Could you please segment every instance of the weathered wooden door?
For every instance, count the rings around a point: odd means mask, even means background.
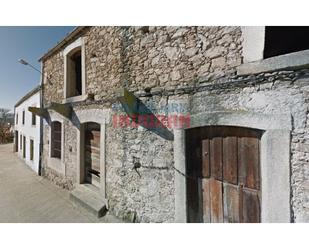
[[[187,135],[187,186],[188,218],[188,222],[251,222],[255,223],[260,222],[260,205],[261,201],[260,194],[260,143],[261,131],[246,128],[214,126],[188,130]]]
[[[85,126],[85,170],[86,182],[90,183],[98,187],[99,187],[100,181],[100,137],[101,139],[100,132],[100,125],[95,123],[87,123]]]

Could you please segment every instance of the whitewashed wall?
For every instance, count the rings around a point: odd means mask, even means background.
[[[37,173],[39,169],[39,165],[40,137],[40,118],[36,115],[36,124],[34,127],[32,124],[32,113],[28,111],[28,107],[40,107],[40,92],[37,92],[18,106],[15,109],[15,131],[18,131],[18,151],[17,153],[20,158],[24,160],[29,167]],[[20,143],[24,143],[20,139],[20,135],[25,136],[26,138],[26,159],[23,158],[23,148],[20,147]],[[30,160],[30,139],[34,139],[34,156],[33,161]],[[25,125],[22,124],[22,114],[25,109]],[[16,124],[16,114],[18,114],[18,124]]]

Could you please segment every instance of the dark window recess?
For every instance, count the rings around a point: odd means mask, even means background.
[[[20,150],[22,150],[22,135],[20,135],[20,142],[19,140],[20,146]]]
[[[25,122],[25,111],[23,111],[22,118],[22,123],[24,126]]]
[[[23,158],[26,158],[26,138],[24,135],[23,140]]]
[[[16,124],[18,124],[18,114],[16,114]]]
[[[30,143],[30,160],[33,161],[34,159],[34,142],[31,138]]]
[[[36,125],[36,115],[32,113],[32,125]]]
[[[57,158],[61,159],[61,136],[62,138],[61,129],[62,131],[60,122],[52,122],[51,129],[51,157]]]
[[[299,27],[295,26],[273,26],[265,28],[265,38],[264,55],[264,59],[275,56],[291,53],[295,52],[309,49],[309,27],[303,26]]]
[[[75,56],[73,57],[75,68],[76,87],[76,93],[77,95],[81,95],[82,93],[82,82],[81,65],[81,54],[79,50],[79,53],[75,54]]]
[[[82,95],[82,63],[81,50],[79,49],[73,53],[68,56],[67,69],[67,97],[71,97],[78,96]]]

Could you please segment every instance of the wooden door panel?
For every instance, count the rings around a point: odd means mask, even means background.
[[[260,179],[259,166],[259,141],[257,138],[247,137],[240,137],[238,144],[238,174],[239,182],[248,188],[256,189],[260,189],[260,182],[259,177]]]
[[[260,221],[260,203],[258,193],[258,191],[243,189],[242,192],[242,222],[247,223],[259,223]]]
[[[202,141],[202,176],[208,178],[210,177],[210,146],[209,142],[210,143],[209,139],[207,139]]]
[[[88,145],[95,147],[100,147],[100,131],[87,131],[86,134],[85,144]]]
[[[245,128],[235,127],[226,127],[215,126],[211,127],[191,129],[187,134],[186,138],[187,164],[187,171],[190,175],[191,180],[187,180],[187,190],[188,212],[189,221],[218,222],[260,222],[260,196],[259,192],[260,188],[260,162],[259,158],[260,154],[259,147],[261,132]]]
[[[224,216],[224,222],[227,223],[239,223],[240,221],[240,216],[239,218],[240,213],[239,196],[239,188],[237,185],[227,184],[229,183],[225,183],[223,184],[224,188],[223,194]]]
[[[93,124],[88,124],[85,130],[85,155],[84,153],[85,161],[85,167],[87,179],[87,181],[95,185],[99,186],[100,167],[101,163],[100,162],[100,130],[99,125]]]
[[[222,182],[214,179],[210,179],[210,196],[211,222],[214,223],[222,223],[223,221],[223,212],[222,193]]]
[[[210,144],[210,154],[211,176],[218,180],[222,180],[222,138],[220,137],[215,137],[211,139]]]
[[[238,178],[237,173],[238,175],[238,168],[237,170],[238,165],[237,158],[237,137],[225,137],[223,140],[223,175],[224,181],[234,184],[238,184]]]
[[[203,198],[203,222],[206,223],[210,223],[211,221],[211,207],[210,190],[210,181],[212,180],[208,179],[204,178],[203,180],[202,178]]]

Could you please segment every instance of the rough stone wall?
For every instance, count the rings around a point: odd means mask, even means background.
[[[309,148],[308,144],[309,128],[309,70],[298,70],[296,71],[289,71],[266,73],[257,75],[224,77],[200,84],[194,88],[190,87],[183,87],[176,89],[163,89],[155,94],[168,96],[169,100],[185,99],[189,105],[189,112],[192,115],[204,112],[248,112],[268,114],[291,114],[293,122],[292,124],[291,141],[291,214],[293,222],[309,222],[309,162]]]
[[[48,105],[51,101],[59,103],[63,100],[64,92],[64,61],[62,52],[60,52],[53,55],[47,60],[43,63],[43,72],[45,73],[44,84],[43,95],[44,93],[44,105]]]
[[[309,222],[309,173],[309,150],[308,146],[309,126],[309,70],[299,70],[295,71],[286,71],[246,76],[236,76],[217,78],[212,81],[201,83],[195,87],[186,86],[173,89],[167,87],[153,93],[152,97],[146,97],[146,92],[136,92],[144,104],[153,103],[157,106],[162,106],[170,107],[171,103],[181,100],[188,104],[188,111],[192,115],[204,112],[247,112],[269,114],[292,114],[291,148],[291,216],[293,222]],[[111,201],[112,210],[119,216],[123,218],[125,212],[131,211],[137,211],[138,221],[145,222],[152,221],[173,221],[174,200],[173,195],[174,175],[173,148],[171,143],[142,128],[134,129],[114,129],[110,126],[107,131],[108,135],[108,158],[112,160],[108,162],[109,170],[107,174],[108,188],[108,195]],[[133,156],[139,158],[143,167],[140,169],[141,179],[133,169]],[[162,181],[153,181],[162,173]],[[161,172],[158,168],[167,169]],[[154,172],[158,173],[153,180]],[[162,204],[162,196],[166,203]],[[123,143],[114,143],[118,140]]]
[[[143,90],[147,88],[187,85],[193,85],[200,81],[211,78],[235,73],[235,68],[242,63],[242,40],[240,27],[113,27],[91,27],[83,36],[85,43],[86,56],[85,60],[86,68],[86,93],[94,95],[96,100],[114,97],[116,89],[124,85],[131,90]],[[52,85],[45,84],[45,98],[47,102],[59,102],[63,101],[64,61],[62,51],[59,51],[44,61],[44,72],[51,77]]]
[[[141,127],[137,128],[115,128],[111,125],[106,129],[107,174],[106,178],[107,182],[107,197],[110,203],[111,210],[116,216],[124,218],[130,216],[130,214],[136,213],[136,222],[173,222],[174,218],[174,182],[173,143],[164,139]],[[137,159],[141,167],[135,170],[134,163]]]
[[[77,157],[77,127],[73,126],[71,122],[66,120],[64,124],[64,139],[65,143],[64,150],[64,159],[66,170],[65,169],[66,174],[66,178],[70,180],[71,184],[76,183],[77,171],[76,167]]]
[[[86,50],[86,92],[94,94],[95,100],[91,105],[85,102],[77,105],[80,109],[110,107],[115,100],[115,90],[121,86],[126,86],[146,103],[151,99],[154,103],[166,105],[177,98],[188,99],[190,113],[218,111],[250,111],[260,113],[291,113],[293,120],[293,127],[291,145],[291,204],[294,222],[309,222],[309,123],[308,119],[309,81],[308,72],[300,70],[293,72],[279,72],[239,77],[235,75],[235,67],[241,64],[242,60],[241,32],[239,27],[131,27],[127,28],[113,27],[92,27],[84,35]],[[161,138],[142,128],[130,128],[114,129],[111,123],[106,126],[106,142],[107,194],[112,212],[121,217],[125,217],[132,212],[136,212],[137,222],[171,222],[174,217],[174,187],[173,152],[172,143]],[[45,97],[48,101],[62,102],[63,97],[63,57],[60,51],[45,61],[45,71],[52,74],[53,86],[46,86]],[[73,127],[70,121],[65,128],[70,131],[65,136],[66,156],[65,160],[69,178],[62,178],[46,169],[47,175],[56,182],[70,186],[74,182],[76,151]],[[133,169],[133,157],[138,158],[142,166],[138,171],[140,175]],[[44,164],[46,164],[46,148],[48,139],[44,131]],[[150,91],[153,97],[145,97],[150,94],[144,90]]]
[[[121,86],[125,86],[134,91],[142,91],[146,88],[171,87],[189,85],[193,86],[204,79],[235,73],[235,67],[241,64],[241,32],[239,27],[91,27],[82,35],[85,43],[86,85],[86,94],[94,94],[94,100],[100,104],[93,106],[82,104],[75,108],[98,108],[109,107],[113,104],[116,90]],[[146,222],[171,222],[174,218],[174,179],[172,142],[163,139],[142,128],[134,128],[114,129],[111,123],[107,128],[106,158],[107,178],[107,193],[112,212],[121,217],[126,217],[135,212],[137,221]],[[65,158],[66,176],[61,176],[49,168],[47,164],[48,150],[48,137],[44,136],[44,155],[45,175],[57,184],[70,189],[76,181],[76,133],[72,123],[65,121]],[[44,71],[50,78],[51,84],[47,84],[45,78],[44,93],[45,103],[56,102],[61,103],[63,99],[64,85],[64,58],[61,50],[44,61]],[[141,166],[138,174],[133,168],[133,158],[140,160]],[[156,96],[153,101],[157,103],[167,103],[167,97]]]

